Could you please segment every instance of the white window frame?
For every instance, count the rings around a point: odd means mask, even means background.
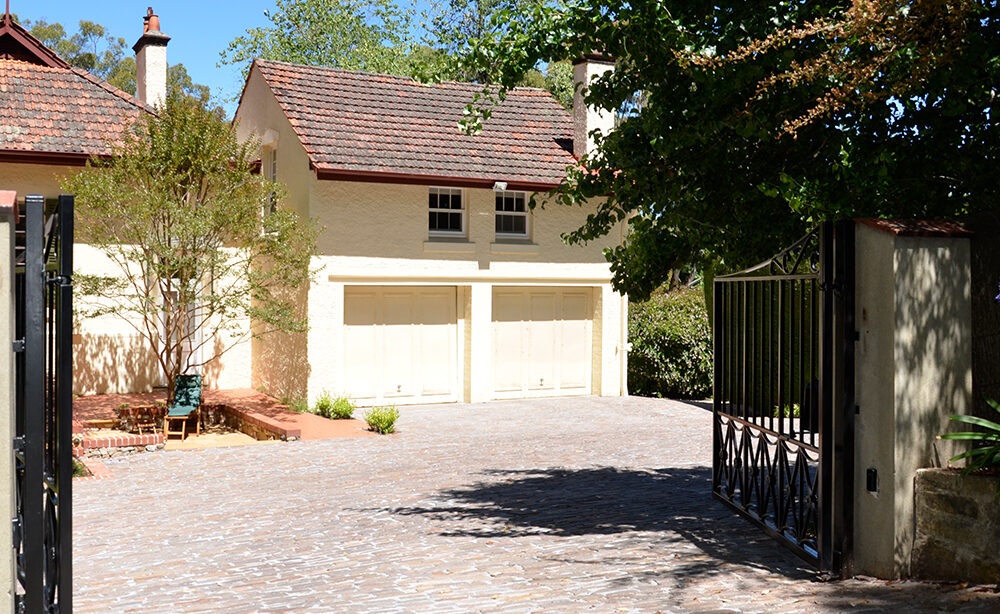
[[[527,193],[522,191],[505,190],[501,191],[495,191],[495,204],[497,199],[502,198],[512,197],[516,199],[520,198],[524,204],[524,212],[512,211],[501,211],[494,209],[495,221],[499,216],[522,217],[525,219],[525,229],[523,233],[495,231],[495,235],[497,239],[530,239],[531,234],[531,218],[528,203],[529,202]],[[494,230],[496,227],[496,220],[494,223]]]
[[[457,209],[450,208],[446,209],[443,208],[431,207],[428,200],[428,213],[437,211],[438,212],[459,213],[461,221],[461,230],[431,230],[429,219],[428,222],[428,237],[453,238],[463,238],[466,236],[467,224],[467,199],[463,189],[459,188],[438,186],[430,186],[428,190],[428,196],[435,194],[446,194],[450,196],[458,195],[461,203],[461,208]]]

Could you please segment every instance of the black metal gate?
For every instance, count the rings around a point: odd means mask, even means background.
[[[816,567],[836,574],[849,571],[852,525],[853,420],[854,268],[853,222],[822,224],[781,254],[751,269],[714,279],[714,343],[715,365],[713,435],[713,494]]]
[[[19,588],[16,595],[17,611],[29,613],[71,613],[71,494],[72,472],[72,292],[73,196],[61,196],[51,211],[47,212],[44,197],[33,195],[25,198],[25,210],[18,224],[15,291],[16,317],[16,420],[15,455],[17,516],[14,520],[14,545],[17,557],[16,571]]]

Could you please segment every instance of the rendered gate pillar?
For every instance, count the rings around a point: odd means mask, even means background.
[[[15,500],[15,484],[12,441],[14,436],[15,396],[14,357],[12,349],[15,331],[14,286],[14,245],[16,214],[16,193],[8,191],[0,191],[0,349],[0,421],[0,474],[6,483],[0,502],[0,518],[11,519],[16,517]],[[14,612],[15,570],[15,553],[9,540],[4,540],[6,555],[0,562],[0,612]]]
[[[908,576],[915,529],[913,484],[917,468],[945,465],[960,447],[936,437],[950,428],[949,415],[969,412],[972,404],[970,244],[967,231],[955,225],[910,221],[860,220],[856,229],[856,325],[859,331],[855,367],[857,414],[855,423],[854,572],[888,579]]]

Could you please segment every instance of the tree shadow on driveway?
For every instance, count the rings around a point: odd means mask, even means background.
[[[441,535],[486,538],[512,538],[542,535],[566,537],[590,535],[634,534],[636,541],[647,542],[670,556],[672,549],[690,563],[679,572],[689,574],[715,573],[720,563],[731,562],[774,571],[793,578],[814,578],[816,574],[795,557],[711,497],[711,469],[704,467],[640,470],[599,467],[582,469],[492,470],[484,471],[484,480],[470,486],[441,491],[435,498],[439,503],[422,507],[395,508],[391,512],[403,515],[421,515],[442,522]],[[689,557],[692,544],[705,556]]]

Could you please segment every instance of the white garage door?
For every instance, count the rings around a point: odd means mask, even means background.
[[[456,401],[458,388],[456,302],[455,287],[347,287],[345,291],[345,376],[347,394],[361,404],[386,403],[424,403]]]
[[[499,398],[516,398],[591,393],[592,353],[592,295],[590,289],[525,288],[495,288],[493,296],[493,345],[494,397]]]

